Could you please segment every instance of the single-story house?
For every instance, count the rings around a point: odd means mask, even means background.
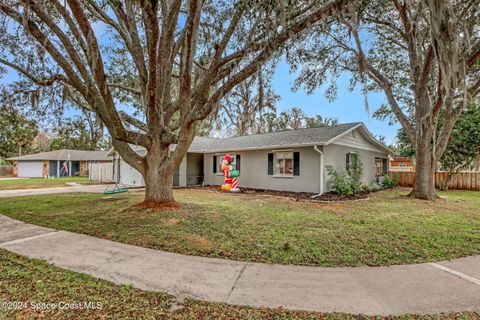
[[[325,166],[331,166],[342,172],[353,155],[359,155],[363,165],[363,183],[370,183],[378,180],[388,172],[389,155],[391,151],[373,137],[362,123],[348,123],[316,128],[311,128],[226,138],[214,138],[196,137],[192,143],[186,156],[177,170],[174,180],[174,186],[207,185],[222,185],[224,180],[220,167],[224,154],[230,153],[233,160],[232,164],[241,172],[238,181],[239,187],[299,192],[323,193],[331,189],[330,179],[325,170]],[[115,175],[114,180],[127,185],[144,186],[144,180],[140,173],[124,162],[116,152],[112,151],[114,158]],[[145,155],[145,149],[135,146],[135,152]]]
[[[54,177],[73,176],[78,175],[83,176],[87,175],[88,170],[91,163],[106,162],[112,162],[112,157],[108,155],[109,151],[92,151],[74,150],[62,149],[48,152],[43,152],[21,156],[13,157],[6,159],[13,163],[14,167],[14,176],[23,177]]]

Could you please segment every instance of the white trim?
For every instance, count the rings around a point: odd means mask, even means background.
[[[276,150],[272,151],[273,155],[273,177],[289,178],[293,178],[295,174],[294,173],[294,153],[292,149],[284,149],[282,150]],[[292,170],[293,170],[291,174],[285,173],[275,173],[276,165],[276,160],[278,160],[277,156],[275,155],[279,153],[291,153],[292,155],[292,159],[291,157],[292,163]],[[286,160],[284,157],[283,160]]]
[[[385,152],[379,148],[376,148],[372,147],[372,148],[361,146],[353,146],[350,144],[348,143],[336,142],[331,144],[336,145],[344,146],[357,149],[363,150],[372,151],[380,153],[381,153]]]
[[[214,153],[213,156],[216,156],[218,162],[218,158],[219,156],[224,157],[228,152],[233,160],[232,164],[232,166],[234,162],[236,167],[236,157],[238,153],[234,151],[227,151],[225,152]],[[219,169],[220,171],[215,172],[214,174],[218,176],[223,176],[224,174],[221,170],[222,169],[217,167],[217,163],[215,164],[218,171]],[[187,154],[188,156],[188,151]]]
[[[223,149],[207,150],[204,149],[200,151],[198,150],[187,151],[193,153],[197,153],[214,154],[231,151],[232,152],[246,151],[265,150],[271,150],[276,148],[279,149],[288,149],[302,147],[312,147],[315,145],[324,145],[326,144],[322,142],[320,143],[315,143],[310,142],[306,143],[302,143],[285,145],[274,145],[270,146],[254,147],[245,148],[229,149],[227,151],[221,150]]]
[[[329,140],[329,141],[324,145],[335,144],[352,147],[351,145],[343,144],[334,142],[341,138],[350,133],[354,130],[358,128],[361,128],[367,139],[372,144],[376,145],[380,150],[389,154],[395,154],[391,150],[374,138],[366,128],[363,123],[359,123],[359,124],[353,127],[339,135]],[[368,148],[359,148],[357,149],[362,149],[370,151],[377,151],[378,153],[378,149],[376,150],[372,150]]]
[[[346,135],[352,131],[363,125],[360,123],[355,126],[340,134],[326,142],[325,145],[327,145],[332,143],[342,137]]]
[[[318,149],[318,146],[314,146],[314,150],[318,153],[319,153],[320,165],[320,174],[319,172],[320,177],[320,181],[319,194],[312,196],[313,197],[321,196],[324,192],[324,185],[323,187],[324,181],[324,154],[322,150]]]

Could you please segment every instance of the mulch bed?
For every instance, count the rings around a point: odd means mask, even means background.
[[[249,188],[241,188],[240,194],[246,194],[265,195],[286,197],[291,198],[297,201],[327,202],[336,201],[350,201],[363,199],[367,199],[370,193],[365,193],[365,192],[352,195],[344,196],[339,195],[332,192],[325,193],[320,196],[312,198],[316,193],[301,192],[297,192],[281,191],[261,189]],[[225,192],[220,189],[220,186],[205,185],[207,186],[202,186],[194,187],[192,188],[221,192]]]

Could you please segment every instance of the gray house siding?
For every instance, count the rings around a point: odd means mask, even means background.
[[[240,176],[238,180],[239,187],[299,192],[309,192],[316,193],[320,192],[320,155],[312,147],[292,148],[291,150],[300,152],[300,175],[289,177],[277,177],[273,175],[268,175],[268,154],[275,150],[263,150],[240,152],[229,152],[231,153],[240,154],[241,158]],[[329,165],[340,171],[344,171],[346,154],[350,152],[358,153],[363,164],[363,170],[362,183],[367,184],[375,181],[375,158],[388,159],[388,155],[380,151],[378,152],[339,145],[333,144],[318,148],[324,152],[324,168]],[[215,155],[220,156],[224,153],[209,153],[204,155],[204,166],[205,184],[210,185],[220,185],[224,183],[224,179],[222,173],[213,173],[213,158]],[[323,191],[327,192],[331,190],[331,180],[324,169],[324,186]]]
[[[200,181],[197,177],[203,175],[205,185],[220,185],[224,183],[222,172],[214,172],[214,157],[219,158],[226,153],[240,155],[240,176],[237,181],[240,188],[244,187],[284,191],[317,193],[331,191],[331,181],[326,172],[325,168],[330,165],[339,171],[345,171],[346,153],[357,153],[360,157],[363,164],[363,183],[367,184],[376,180],[375,158],[385,159],[382,165],[388,165],[388,154],[390,150],[375,140],[361,123],[354,123],[327,127],[303,129],[230,138],[195,138],[186,157],[182,162],[175,175],[174,186],[183,186],[195,184]],[[277,151],[292,151],[294,154],[284,154],[284,170],[294,174],[290,176],[277,176],[269,173],[269,154]],[[137,171],[123,163],[120,167],[121,182],[128,184],[144,185],[143,179]],[[320,188],[321,172],[323,181],[322,189]],[[315,144],[324,156],[315,150]],[[136,152],[142,153],[145,149],[140,149]],[[274,160],[275,166],[281,163]],[[226,151],[231,146],[232,150]]]
[[[324,147],[324,159],[325,167],[329,165],[333,167],[336,170],[341,172],[345,171],[346,159],[346,154],[350,152],[354,152],[358,154],[363,164],[363,169],[362,182],[365,184],[373,183],[376,179],[375,174],[375,158],[389,159],[387,153],[378,152],[345,146],[334,144],[332,144]],[[331,191],[331,180],[325,169],[324,188],[325,191]]]
[[[241,158],[240,173],[238,180],[239,187],[299,192],[319,192],[319,186],[320,182],[319,173],[319,168],[320,161],[319,154],[311,147],[296,148],[287,149],[296,152],[300,152],[300,173],[298,176],[284,177],[280,177],[272,175],[268,175],[268,153],[271,153],[275,150],[268,150],[242,151],[238,152],[232,151],[229,153],[239,154]],[[223,153],[206,153],[204,156],[204,166],[205,184],[210,185],[220,185],[224,183],[224,179],[222,173],[213,173],[213,156],[225,154]],[[285,149],[277,149],[279,151]]]
[[[143,177],[140,172],[135,169],[128,164],[122,159],[120,162],[119,168],[120,174],[120,181],[122,184],[135,186],[139,187],[141,186],[145,186]]]

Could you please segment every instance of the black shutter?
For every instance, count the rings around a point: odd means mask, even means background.
[[[217,173],[217,157],[215,154],[213,157],[213,173]]]
[[[350,153],[348,153],[347,152],[346,157],[345,167],[348,169],[350,165]]]
[[[238,153],[236,156],[236,170],[239,170],[240,172],[240,156]]]
[[[388,175],[388,164],[387,159],[382,159],[383,165],[383,170],[382,174],[386,175],[387,173]]]
[[[273,175],[273,153],[268,153],[268,175]]]
[[[299,176],[300,174],[300,152],[294,152],[293,155],[294,175]]]

